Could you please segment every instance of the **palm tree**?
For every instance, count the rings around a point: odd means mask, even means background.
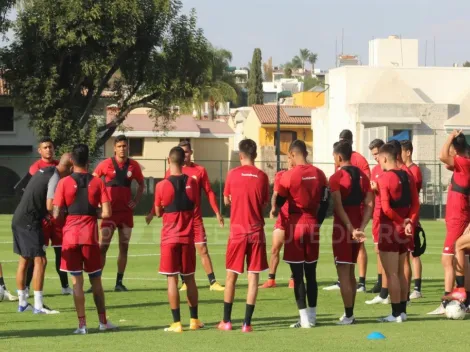
[[[300,59],[302,65],[301,67],[304,74],[305,71],[305,62],[308,61],[311,54],[310,50],[305,48],[306,49],[300,49],[298,58]]]
[[[210,63],[205,84],[196,92],[194,100],[199,117],[202,117],[202,107],[206,101],[209,104],[208,119],[213,120],[215,116],[215,112],[218,108],[219,104],[227,101],[236,102],[238,101],[239,88],[235,82],[236,76],[226,70],[228,68],[232,59],[232,53],[228,50],[216,48],[211,48]]]
[[[316,53],[310,53],[309,58],[308,56],[308,61],[311,65],[312,70],[312,74],[314,73],[314,69],[318,56]]]

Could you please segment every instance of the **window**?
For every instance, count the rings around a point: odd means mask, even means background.
[[[388,141],[392,140],[394,139],[399,141],[406,140],[412,140],[412,133],[411,129],[399,129],[395,130],[392,130],[392,136],[389,137]]]
[[[14,111],[13,107],[0,107],[0,132],[14,132]]]
[[[364,128],[362,140],[362,150],[359,150],[360,146],[356,146],[356,151],[361,152],[368,161],[373,161],[374,159],[369,149],[369,144],[375,139],[387,140],[387,133],[388,135],[387,127],[383,126],[382,127]]]
[[[130,138],[129,141],[129,156],[132,157],[139,156],[143,156],[144,138]]]
[[[283,155],[287,155],[291,143],[297,139],[297,132],[291,131],[280,131],[280,154]],[[277,144],[277,133],[278,132],[274,131],[274,146],[278,145]]]

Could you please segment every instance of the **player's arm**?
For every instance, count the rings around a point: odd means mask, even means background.
[[[107,219],[111,218],[112,214],[112,211],[111,204],[108,200],[108,202],[102,203],[101,206],[101,219]]]
[[[322,182],[320,186],[321,195],[320,202],[316,217],[319,224],[320,226],[323,223],[328,211],[330,199],[330,190],[328,187],[328,183],[326,179],[326,177],[323,172],[321,178]]]
[[[158,217],[162,217],[164,212],[164,201],[165,193],[169,192],[165,192],[164,185],[165,181],[162,181],[157,184],[155,192],[155,200],[154,205],[155,213]],[[170,202],[168,204],[172,202],[170,200]]]
[[[413,181],[410,182],[411,200],[410,219],[414,226],[418,225],[419,211],[420,211],[419,196],[416,185],[417,184]]]
[[[58,183],[59,183],[60,177],[57,171],[56,170],[48,182],[47,191],[47,195],[46,206],[48,211],[52,214],[53,210],[53,203],[54,197]]]
[[[138,184],[138,187],[135,195],[133,200],[130,201],[128,205],[132,209],[134,209],[140,201],[142,197],[143,193],[145,189],[145,183],[143,174],[139,164],[135,162],[134,166],[135,170],[135,173],[134,178]]]
[[[355,230],[347,214],[344,209],[343,205],[342,204],[342,200],[340,191],[339,190],[331,193],[331,194],[333,201],[335,213],[337,214],[344,225],[349,232],[351,233]]]
[[[214,192],[211,187],[209,178],[207,172],[208,171],[204,168],[203,170],[201,184],[204,191],[209,201],[210,205],[214,212],[216,216],[220,226],[223,227],[224,225],[224,221],[223,217],[220,212],[217,203],[217,198]]]
[[[369,190],[369,193],[368,191],[364,200],[364,211],[363,220],[360,229],[362,231],[364,231],[372,217],[373,212],[374,208],[374,200],[375,196],[373,192]]]
[[[389,180],[387,179],[388,180],[383,180],[383,182],[379,182],[380,197],[382,210],[387,217],[394,222],[398,224],[403,224],[405,220],[397,213],[391,208],[390,203],[391,197],[390,199],[389,183],[388,185]]]
[[[453,130],[449,135],[441,150],[440,154],[440,158],[441,162],[451,167],[455,166],[454,165],[454,157],[451,155],[450,150],[452,145],[452,141],[461,133],[461,131]]]
[[[223,195],[224,195],[224,202],[225,206],[230,206],[231,204],[231,178],[232,173],[230,171],[227,175],[227,178],[225,183]]]
[[[64,216],[64,212],[61,213],[61,208],[65,206],[65,202],[63,185],[63,181],[61,179],[58,184],[53,198],[52,201],[52,215],[55,220],[59,219],[63,214]]]

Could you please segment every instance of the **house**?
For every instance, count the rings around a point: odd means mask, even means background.
[[[293,78],[289,79],[282,78],[276,81],[270,82],[263,82],[264,104],[276,102],[278,98],[278,94],[284,91],[292,92],[292,94],[303,91],[303,82]]]
[[[231,155],[232,146],[228,140],[234,137],[234,132],[225,121],[215,120],[198,120],[189,115],[178,116],[173,120],[165,121],[161,118],[156,119],[149,117],[149,109],[142,108],[134,110],[129,114],[124,123],[123,131],[116,131],[111,139],[106,142],[104,153],[107,158],[114,155],[114,138],[122,133],[129,138],[129,156],[138,161],[142,168],[145,177],[163,178],[168,166],[167,160],[170,149],[183,140],[190,140],[194,152],[193,160],[206,168],[211,181],[224,179],[230,166],[228,161]],[[109,111],[108,116],[108,122],[113,118],[113,112]]]
[[[293,94],[293,105],[314,108],[322,107],[325,102],[325,87],[317,86],[306,92],[301,92]]]
[[[368,61],[374,66],[349,66],[331,69],[326,79],[329,88],[325,94],[325,106],[312,111],[312,128],[314,132],[314,161],[321,163],[332,163],[331,147],[337,140],[341,130],[350,129],[354,135],[354,148],[373,162],[367,146],[375,137],[386,140],[410,138],[414,145],[414,159],[420,163],[425,178],[424,183],[430,187],[447,185],[451,173],[440,167],[438,159],[440,149],[445,140],[450,129],[457,127],[470,134],[470,120],[468,113],[470,109],[470,69],[458,67],[419,67],[416,59],[418,46],[411,42],[405,46],[396,45],[397,38],[381,40],[381,47],[373,40],[368,44],[377,46],[370,49],[371,56]],[[396,58],[400,49],[399,57],[403,56],[398,65],[392,64]],[[385,53],[377,52],[379,47],[385,48]],[[332,167],[325,171],[329,173],[333,171]],[[388,45],[382,41],[393,41]]]
[[[252,139],[258,144],[258,152],[257,165],[271,176],[276,169],[276,147],[277,115],[277,105],[253,105],[245,120],[243,127],[243,137]],[[312,138],[313,134],[311,128],[311,108],[292,106],[280,105],[279,109],[280,115],[280,125],[281,129],[280,136],[280,142],[281,160],[284,164],[287,160],[287,156],[288,148],[293,140],[300,139],[306,142],[310,155],[312,152],[313,142]],[[236,152],[237,146],[233,146]]]

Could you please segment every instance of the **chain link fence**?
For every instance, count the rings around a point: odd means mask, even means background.
[[[443,218],[445,214],[445,207],[447,196],[447,191],[451,176],[451,172],[446,169],[442,164],[436,161],[418,162],[423,175],[423,188],[420,194],[422,218],[433,219]],[[21,196],[13,188],[28,171],[31,164],[35,162],[38,158],[14,156],[0,156],[0,214],[13,214]],[[153,202],[153,196],[156,183],[162,179],[168,166],[166,159],[136,159],[142,167],[145,178],[146,188],[141,202],[136,209],[136,215],[144,215],[151,209]],[[239,160],[195,160],[194,162],[203,166],[207,169],[213,190],[218,200],[219,207],[225,215],[229,215],[223,204],[223,192],[224,182],[229,170],[239,165]],[[256,166],[264,170],[268,174],[272,186],[277,167],[276,161],[257,161]],[[323,170],[328,177],[334,173],[334,163],[316,163],[312,164]],[[202,210],[204,216],[214,216],[213,212],[204,193],[202,199]],[[100,159],[93,162],[90,166],[91,172],[97,164],[104,159]],[[281,168],[287,168],[287,164],[284,160],[281,164]],[[136,185],[134,181],[133,186],[135,192]]]

